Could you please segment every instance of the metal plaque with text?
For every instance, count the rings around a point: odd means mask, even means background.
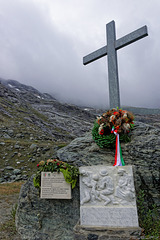
[[[64,178],[63,173],[53,172],[54,173],[48,172],[42,172],[41,175],[41,193],[40,197],[44,199],[71,199],[71,184],[67,183]]]

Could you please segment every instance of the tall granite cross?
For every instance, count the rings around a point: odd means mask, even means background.
[[[133,32],[121,38],[116,40],[115,26],[115,22],[111,21],[110,23],[106,24],[107,44],[107,45],[95,51],[88,55],[83,58],[83,64],[85,65],[90,63],[106,55],[108,56],[108,68],[109,88],[109,92],[110,108],[113,108],[120,107],[120,103],[119,84],[118,75],[117,54],[117,50],[134,42],[146,36],[148,36],[147,30],[147,26],[144,26]]]

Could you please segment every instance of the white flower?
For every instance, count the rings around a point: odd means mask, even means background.
[[[109,122],[110,121],[111,122],[115,119],[115,115],[111,115],[110,118]]]
[[[123,115],[123,119],[127,118],[127,113],[124,113]]]
[[[123,128],[125,133],[128,131],[129,131],[130,127],[130,124],[128,123],[123,123],[122,128]]]
[[[98,131],[100,133],[104,126],[104,123],[102,123],[99,128]]]

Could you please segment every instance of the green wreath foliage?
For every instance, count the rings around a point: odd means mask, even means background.
[[[92,136],[97,145],[101,148],[115,148],[116,137],[114,133],[111,133],[112,127],[113,127],[118,130],[116,131],[120,134],[119,135],[120,142],[128,143],[127,142],[131,141],[131,129],[132,131],[134,125],[133,120],[134,119],[133,114],[127,111],[123,111],[120,109],[112,109],[110,110],[109,110],[100,117],[94,122],[94,125],[92,131]],[[126,126],[130,128],[128,130]],[[103,131],[102,134],[100,132]],[[128,124],[130,125],[125,125]],[[101,131],[100,130],[101,127]]]
[[[79,173],[79,172],[78,168],[74,166],[67,163],[61,161],[57,159],[49,159],[46,161],[41,161],[38,165],[37,163],[38,170],[34,178],[33,179],[34,186],[37,188],[40,188],[41,186],[41,172],[62,172],[66,182],[71,184],[72,188],[73,189],[76,185],[78,179]]]
[[[97,145],[101,148],[115,148],[115,144],[116,138],[115,134],[111,133],[107,135],[101,135],[98,133],[99,125],[95,120],[94,126],[92,130],[92,136]],[[121,134],[120,133],[119,138],[121,142],[125,142],[126,143],[131,141],[131,135],[129,134],[125,135],[127,134]]]

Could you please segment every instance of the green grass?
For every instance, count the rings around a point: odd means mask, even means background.
[[[14,219],[11,219],[6,222],[0,225],[0,233],[3,232],[5,232],[3,234],[11,233],[9,234],[10,236],[10,237],[16,234],[17,233],[15,225]]]
[[[147,207],[144,200],[145,198],[145,191],[141,190],[137,198],[137,203],[139,219],[139,223],[141,228],[144,229],[144,234],[146,239],[151,239],[149,238],[156,240],[156,239],[160,239],[160,217],[158,208],[155,204],[150,208]]]
[[[23,184],[25,183],[21,181],[21,182],[6,183],[2,184],[1,183],[0,191],[0,195],[1,197],[5,195],[6,197],[6,195],[10,195],[19,193],[22,185]]]

